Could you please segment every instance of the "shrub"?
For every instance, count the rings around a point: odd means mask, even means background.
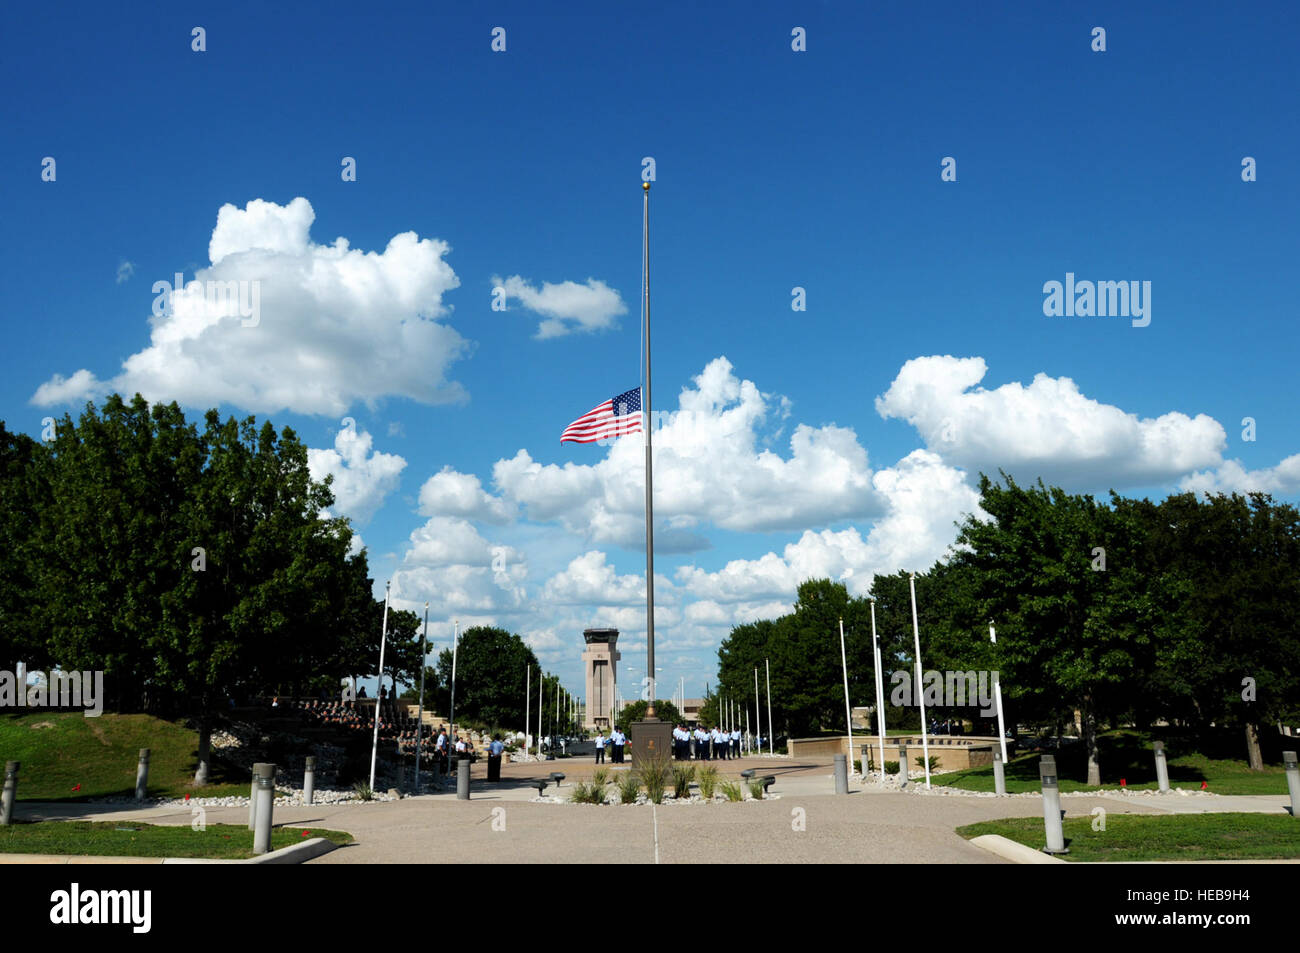
[[[939,756],[930,756],[929,761],[929,769],[931,773],[936,772],[939,765]],[[919,756],[914,759],[917,765],[924,770],[926,763],[924,756]]]
[[[604,804],[604,785],[589,784],[579,782],[575,786],[570,798],[573,803],[598,804]]]
[[[675,798],[690,797],[690,785],[695,777],[695,766],[691,764],[673,765],[672,774]]]
[[[698,782],[700,793],[705,800],[713,800],[719,777],[717,768],[710,764],[700,769],[698,775]]]
[[[853,762],[853,771],[858,774],[862,774],[862,763],[860,759],[855,759]]]
[[[635,768],[640,781],[644,784],[648,798],[655,804],[661,803],[672,773],[670,763],[660,758],[654,758]]]
[[[739,782],[732,780],[721,781],[719,786],[726,799],[731,802],[743,801],[743,791]]]
[[[616,784],[621,804],[628,804],[635,803],[640,790],[640,780],[633,772],[629,771],[618,778]]]
[[[592,784],[598,786],[603,790],[609,783],[609,771],[603,767],[597,767],[594,771],[592,777]]]
[[[887,760],[884,762],[885,774],[895,774],[899,773],[899,761]]]
[[[749,783],[749,790],[752,798],[756,800],[760,800],[764,798],[764,786],[762,782],[757,780],[751,780]]]
[[[374,792],[367,783],[358,782],[353,785],[354,792],[358,795],[359,799],[363,801],[370,801],[374,799]]]

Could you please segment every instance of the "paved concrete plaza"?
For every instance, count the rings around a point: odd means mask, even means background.
[[[724,777],[750,766],[778,776],[773,801],[653,806],[536,803],[524,779],[561,771],[567,775],[560,795],[567,796],[574,782],[590,775],[593,764],[573,759],[507,766],[500,786],[481,781],[484,765],[475,765],[472,801],[457,801],[452,791],[396,801],[276,808],[275,823],[351,831],[358,843],[311,861],[318,864],[439,862],[526,863],[1005,863],[953,833],[956,827],[985,819],[1042,815],[1040,798],[1019,796],[1004,798],[888,792],[856,779],[847,796],[834,796],[830,762],[756,759],[717,763]],[[1062,803],[1070,816],[1086,816],[1098,805],[1113,813],[1240,811],[1282,812],[1286,798],[1106,795],[1065,795]],[[187,825],[193,820],[187,807],[124,808],[119,805],[22,803],[18,811],[27,818],[124,820]],[[247,807],[206,808],[208,823],[247,823]]]

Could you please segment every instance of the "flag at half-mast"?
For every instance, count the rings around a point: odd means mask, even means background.
[[[570,424],[562,433],[561,442],[589,443],[604,439],[642,432],[642,413],[641,392],[638,387],[605,401]]]

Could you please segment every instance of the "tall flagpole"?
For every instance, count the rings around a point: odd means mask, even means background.
[[[427,633],[429,602],[426,600],[424,625],[421,641],[421,674],[419,704],[419,712],[417,718],[417,736],[415,774],[415,785],[416,793],[420,794],[420,765],[422,745],[423,723],[423,709],[425,678],[425,670],[427,663]]]
[[[884,754],[884,743],[886,727],[883,692],[882,656],[878,643],[875,616],[875,598],[871,600],[871,613],[877,713],[879,755],[881,784],[885,782]]]
[[[646,481],[645,485],[647,612],[647,676],[649,680],[650,696],[646,714],[647,719],[655,719],[655,701],[654,679],[655,666],[654,647],[654,576],[653,545],[653,515],[652,500],[653,492],[651,392],[649,262],[648,200],[650,184],[647,180],[643,185],[643,301],[645,352],[645,377],[642,405],[645,439],[645,461]]]
[[[925,718],[924,695],[917,614],[915,590],[915,572],[910,574],[910,584],[912,616],[914,632],[916,689],[920,711],[926,783],[927,790],[931,787],[931,782],[928,749],[928,731]],[[907,771],[906,765],[902,765],[900,770]]]
[[[853,737],[850,698],[847,676],[847,669],[844,634],[842,618],[839,618],[839,628],[841,647],[842,665],[846,710],[846,719],[848,730],[849,753],[848,758],[848,774],[852,775],[853,755]],[[863,773],[865,777],[865,765]]]
[[[379,667],[378,685],[376,691],[376,704],[372,746],[372,755],[369,779],[369,788],[373,790],[375,777],[378,737],[382,704],[382,693],[387,621],[390,601],[390,582],[386,582],[386,595],[381,636],[381,649]]]

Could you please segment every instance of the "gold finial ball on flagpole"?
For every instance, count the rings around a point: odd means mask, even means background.
[[[650,188],[650,184],[647,180],[646,182],[643,182],[643,190],[647,191],[648,192]]]

